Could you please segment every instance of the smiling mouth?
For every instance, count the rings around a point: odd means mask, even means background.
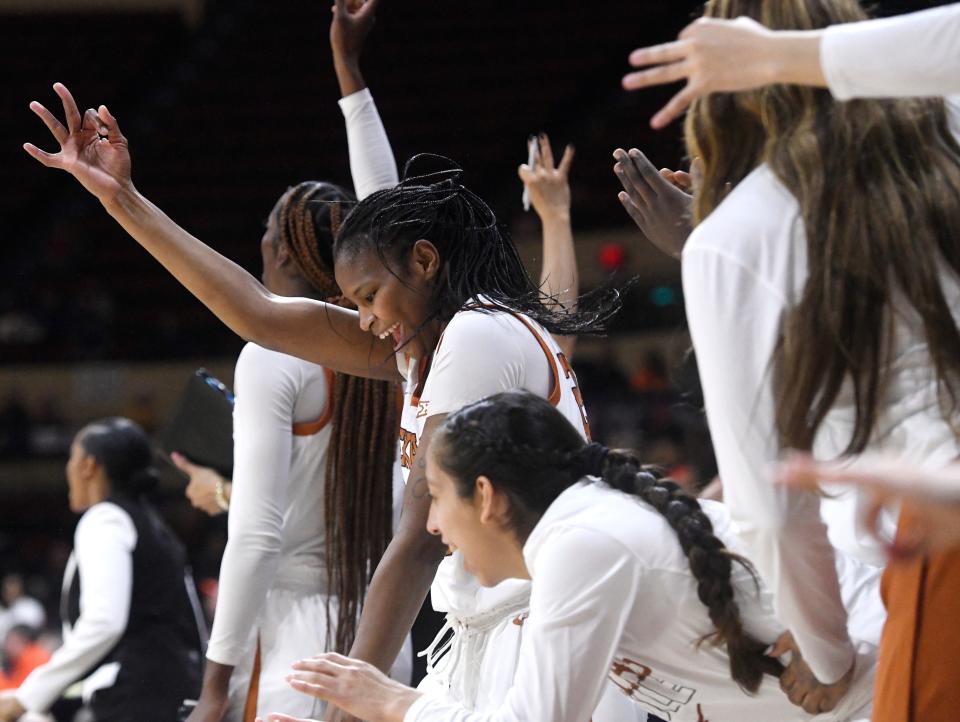
[[[394,344],[394,351],[398,350],[401,345],[402,339],[402,330],[401,323],[397,322],[376,336],[382,340],[392,337]]]

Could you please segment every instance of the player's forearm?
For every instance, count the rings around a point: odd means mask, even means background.
[[[269,314],[269,293],[252,276],[239,266],[192,236],[131,186],[104,205],[111,216],[182,284],[232,330],[243,338],[263,343],[261,328],[266,328]]]
[[[823,31],[782,31],[774,33],[771,39],[765,40],[764,53],[767,57],[772,76],[772,82],[820,87],[826,87],[827,83],[821,66],[820,51]]]
[[[367,87],[366,83],[359,68],[359,59],[354,59],[342,58],[335,55],[334,60],[334,67],[341,95],[341,97],[346,97]]]
[[[543,230],[543,265],[541,275],[541,285],[547,295],[556,299],[564,308],[574,309],[579,290],[579,281],[575,250],[569,212],[563,213],[559,212],[542,218]]]
[[[366,597],[355,641],[349,655],[369,662],[385,672],[389,671],[400,652],[405,639],[426,597],[444,553],[444,548],[437,538],[428,536],[424,529],[424,538],[413,540],[395,537],[387,549],[374,575]]]

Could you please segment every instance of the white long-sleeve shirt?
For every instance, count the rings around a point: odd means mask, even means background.
[[[221,565],[218,604],[206,657],[219,664],[236,665],[248,650],[249,639],[269,589],[280,581],[296,588],[321,592],[324,580],[324,480],[330,431],[328,426],[311,435],[295,436],[293,424],[316,422],[326,413],[330,391],[323,367],[249,343],[238,357],[235,375],[234,440],[235,458],[227,543]]]
[[[324,367],[248,343],[238,359],[235,375],[236,404],[234,411],[235,460],[227,543],[222,561],[217,609],[206,658],[221,664],[235,666],[247,650],[250,635],[269,589],[277,583],[321,590],[324,579],[324,541],[323,495],[329,427],[307,436],[294,435],[293,424],[318,421],[328,407],[330,390]],[[359,199],[398,182],[396,165],[388,139],[368,88],[339,100],[346,122],[351,170]]]
[[[831,26],[825,30],[821,45],[821,65],[831,91],[836,98],[844,100],[852,98],[906,96],[940,96],[960,94],[960,3],[892,18]]]
[[[796,200],[765,165],[750,173],[691,235],[683,252],[683,282],[687,316],[699,367],[709,425],[724,486],[724,497],[747,545],[748,552],[775,597],[777,616],[793,633],[808,663],[821,681],[834,682],[846,672],[854,656],[834,568],[834,550],[821,517],[821,498],[814,493],[789,490],[774,484],[769,471],[781,453],[775,426],[772,360],[786,312],[798,302],[807,277],[805,233]],[[943,465],[960,454],[960,444],[941,414],[932,367],[921,326],[911,308],[896,308],[889,383],[870,446],[927,468]],[[812,452],[822,460],[838,456],[848,444],[854,422],[854,407],[850,387],[845,387],[820,427]],[[960,314],[960,292],[957,281],[945,272],[942,283],[949,303]]]
[[[137,542],[137,533],[129,514],[112,502],[101,502],[88,509],[78,523],[74,537],[74,549],[64,573],[64,588],[68,589],[76,573],[80,578],[80,616],[72,627],[64,621],[63,644],[47,663],[35,669],[16,691],[16,699],[30,712],[45,712],[69,686],[88,676],[117,643],[125,631],[129,617],[132,588],[133,552]],[[109,686],[113,680],[108,678],[101,686]],[[85,696],[93,690],[84,689]],[[90,679],[95,686],[97,679]]]
[[[766,678],[755,696],[746,695],[732,680],[725,651],[697,641],[714,629],[697,594],[697,585],[674,532],[662,516],[637,498],[597,483],[581,482],[563,492],[549,507],[525,543],[522,553],[532,579],[532,592],[515,682],[499,709],[484,713],[471,712],[446,698],[423,696],[405,714],[405,722],[582,722],[589,719],[609,678],[641,706],[668,722],[791,722],[801,720],[846,720],[865,713],[871,696],[873,671],[882,618],[874,614],[869,631],[871,639],[858,642],[861,663],[851,690],[834,712],[814,718],[790,703],[773,678]],[[744,627],[762,642],[773,642],[783,630],[774,618],[768,592],[758,592],[749,573],[735,563],[733,578]],[[880,606],[877,571],[860,566],[851,581],[869,585],[868,598],[851,603],[864,618]],[[718,534],[735,552],[738,548],[723,505],[706,501],[703,506]]]

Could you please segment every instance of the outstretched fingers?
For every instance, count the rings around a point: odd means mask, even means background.
[[[23,147],[26,152],[46,167],[55,168],[60,168],[62,167],[59,161],[59,155],[49,153],[38,148],[34,145],[30,143],[24,143]]]
[[[60,98],[64,109],[68,132],[73,133],[80,130],[82,123],[82,119],[77,104],[68,88],[61,83],[58,82],[53,85],[53,89]]]
[[[690,69],[686,62],[680,61],[640,71],[629,73],[622,78],[623,87],[627,90],[636,90],[653,86],[672,83],[689,77]]]
[[[29,108],[41,119],[59,144],[63,145],[68,137],[68,132],[66,128],[54,115],[39,102],[34,101],[29,104]]]
[[[539,151],[538,158],[535,164],[549,171],[555,170],[554,158],[549,138],[546,133],[541,133],[538,137],[538,143]]]
[[[699,94],[699,92],[690,82],[667,103],[651,120],[651,126],[655,129],[662,129],[668,125],[685,111]]]
[[[559,172],[565,176],[569,175],[569,170],[575,154],[575,150],[573,144],[567,144],[566,146],[558,168]]]
[[[640,67],[670,63],[684,59],[687,54],[687,44],[682,40],[636,49],[629,54],[629,63],[635,67]]]

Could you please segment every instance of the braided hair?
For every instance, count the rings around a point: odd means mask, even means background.
[[[580,298],[577,311],[568,311],[545,294],[530,277],[507,231],[500,226],[493,211],[482,199],[460,183],[462,171],[446,157],[421,154],[409,160],[404,168],[404,180],[397,186],[374,193],[357,204],[345,219],[335,240],[334,255],[336,260],[347,260],[360,253],[373,250],[387,269],[402,281],[403,277],[394,269],[403,268],[417,240],[427,239],[436,247],[440,257],[441,269],[431,302],[431,312],[420,328],[435,320],[445,323],[480,294],[493,306],[522,313],[537,321],[552,333],[566,335],[602,332],[621,306],[620,292],[613,288],[602,288]],[[409,176],[412,164],[426,157],[438,159],[450,167],[420,176]],[[493,309],[478,307],[479,312],[488,312]]]
[[[587,443],[572,424],[546,400],[527,392],[503,392],[465,407],[445,420],[434,440],[434,460],[454,479],[459,497],[473,497],[476,478],[484,475],[510,501],[507,525],[523,544],[547,508],[562,492],[582,479],[593,482],[598,478],[612,488],[636,496],[664,517],[675,533],[697,583],[697,592],[716,630],[698,641],[726,648],[732,678],[746,693],[756,693],[765,674],[780,676],[784,667],[776,660],[763,654],[767,645],[753,637],[744,629],[731,576],[735,562],[757,577],[749,561],[729,551],[714,533],[712,523],[695,498],[689,496],[654,468],[642,465],[631,453],[610,450],[597,443]]]
[[[337,600],[335,651],[348,653],[355,636],[358,617],[370,579],[392,535],[392,475],[399,421],[395,387],[391,383],[336,373],[331,391],[333,405],[324,502],[328,587]],[[320,298],[340,300],[340,290],[333,276],[333,239],[340,221],[342,205],[354,202],[352,196],[340,186],[309,180],[289,190],[277,205],[277,243],[285,244],[301,273]],[[328,604],[328,623],[332,614]]]

